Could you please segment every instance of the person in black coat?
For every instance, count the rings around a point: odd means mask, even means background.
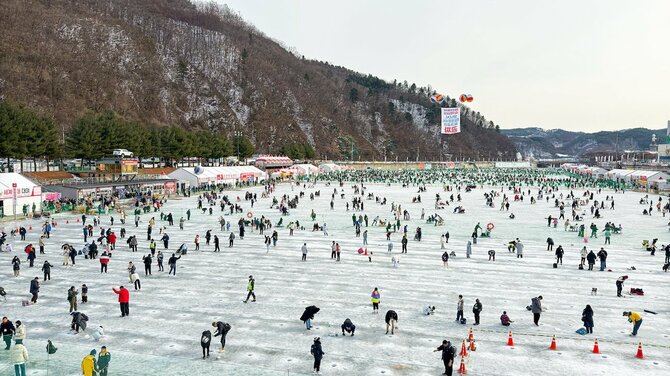
[[[218,236],[214,235],[214,245],[215,247],[214,252],[220,252],[220,242]]]
[[[32,281],[31,279],[30,288],[30,292],[32,295],[31,301],[33,304],[37,302],[39,290],[39,281],[38,277],[35,277]]]
[[[223,321],[217,321],[219,322],[214,322],[213,321],[212,326],[216,328],[216,330],[214,334],[215,337],[220,335],[221,337],[221,347],[220,352],[224,352],[225,350],[226,336],[229,331],[231,328],[230,324],[222,322]]]
[[[313,306],[310,306],[306,307],[303,313],[300,318],[301,321],[305,322],[306,328],[308,330],[310,330],[312,326],[310,321],[314,319],[314,315],[320,311],[320,308],[317,307],[312,305]]]
[[[2,318],[2,322],[0,325],[0,333],[6,345],[5,350],[10,350],[12,337],[14,336],[16,330],[12,322],[11,322],[6,316]]]
[[[345,334],[345,330],[347,333],[351,333],[351,336],[354,336],[355,331],[356,327],[352,322],[351,319],[347,318],[344,322],[341,327],[343,337]]]
[[[442,351],[442,359],[445,367],[445,371],[443,375],[451,376],[453,371],[453,362],[456,350],[451,344],[449,340],[443,340],[441,345],[433,352]]]
[[[144,256],[143,259],[145,270],[145,276],[153,274],[151,272],[151,265],[153,260],[152,259],[151,254],[147,254],[147,256]]]
[[[209,330],[205,330],[202,334],[201,339],[201,344],[203,355],[203,360],[207,357],[209,357],[211,338],[211,333]]]
[[[35,248],[34,248],[31,243],[29,246],[28,244],[29,250],[29,254],[28,252],[27,258],[29,262],[29,267],[34,267],[34,262],[36,258]]]
[[[557,261],[556,262],[557,264],[561,264],[562,266],[562,259],[564,254],[564,250],[562,246],[563,245],[559,245],[556,250],[555,253]]]
[[[582,313],[582,320],[586,329],[587,333],[593,334],[593,328],[594,324],[593,319],[593,311],[590,305],[586,305]]]
[[[394,329],[395,331],[397,320],[398,322],[398,317],[397,313],[393,310],[388,310],[385,316],[386,328],[386,333],[384,334],[388,334],[390,328],[392,336],[394,333]]]
[[[475,320],[474,326],[475,325],[479,325],[480,321],[480,314],[483,309],[483,307],[479,299],[476,299],[476,303],[473,306],[473,312]]]
[[[595,254],[592,249],[588,254],[586,258],[589,266],[588,265],[588,270],[593,270],[594,265],[596,261],[596,254]]]
[[[168,249],[169,235],[166,233],[164,233],[162,238],[161,239],[163,242],[165,250],[166,249]]]
[[[314,363],[313,368],[314,372],[318,373],[320,370],[320,366],[322,358],[325,353],[323,352],[320,340],[320,338],[318,337],[314,339],[314,342],[311,347],[311,353],[314,357]]]
[[[46,259],[43,265],[42,270],[44,274],[44,280],[50,280],[50,270],[53,265],[49,263]]]
[[[72,318],[71,329],[78,333],[80,328],[85,331],[87,325],[88,317],[84,314],[77,311],[75,311],[71,313]]]
[[[170,274],[176,275],[176,264],[177,260],[181,258],[181,255],[178,257],[177,258],[174,252],[170,258],[169,257],[168,263],[170,268],[169,273]]]
[[[70,247],[69,255],[73,266],[74,264],[75,266],[75,258],[77,255],[77,251],[73,248],[75,247]]]

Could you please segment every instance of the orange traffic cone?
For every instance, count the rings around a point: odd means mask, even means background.
[[[465,358],[461,357],[461,362],[458,371],[459,374],[467,374],[466,366],[465,365],[464,359]]]
[[[594,346],[592,352],[595,354],[600,354],[598,340],[596,337],[594,344]]]
[[[463,357],[466,356],[468,356],[467,348],[466,347],[465,340],[463,340],[461,349],[459,355]]]
[[[69,219],[66,219],[66,224],[69,224]]]
[[[29,230],[32,231],[32,226],[29,226]]]
[[[471,328],[470,327],[468,338],[468,342],[470,342],[474,341],[473,329]]]
[[[365,248],[364,253],[364,255],[368,255],[368,251],[367,248]]]
[[[507,343],[507,346],[514,346],[513,335],[512,337],[512,332],[510,329]]]
[[[476,349],[475,344],[475,340],[473,339],[469,344],[469,350],[471,351],[475,351]]]
[[[557,350],[556,339],[554,335],[552,338],[551,346],[550,344],[549,350],[555,350],[553,351]]]
[[[635,357],[639,359],[644,359],[644,357],[641,342],[639,342],[637,352]]]

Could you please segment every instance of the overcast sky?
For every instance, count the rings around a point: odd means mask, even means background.
[[[466,92],[474,96],[473,108],[504,128],[539,126],[545,128],[591,131],[624,129],[635,127],[664,128],[670,118],[670,0],[416,0],[217,0],[227,4],[267,35],[295,48],[306,57],[325,61],[386,79],[413,82],[420,86],[430,85],[440,93],[454,97]]]

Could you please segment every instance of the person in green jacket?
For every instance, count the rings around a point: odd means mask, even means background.
[[[611,232],[609,228],[606,228],[604,231],[605,241],[605,245],[610,244]]]
[[[111,360],[111,353],[107,351],[107,350],[106,346],[102,346],[100,352],[98,356],[97,364],[98,368],[98,376],[107,376],[108,369],[110,360]]]

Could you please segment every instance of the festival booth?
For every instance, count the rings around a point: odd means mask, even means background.
[[[661,172],[657,171],[643,170],[636,170],[631,172],[627,177],[628,181],[635,189],[645,191],[649,191],[651,188],[651,181],[659,182],[667,181],[670,176],[666,173]]]
[[[28,215],[34,212],[41,212],[42,194],[42,190],[40,186],[18,173],[0,173],[0,217],[18,215]]]
[[[60,198],[65,199],[77,200],[91,198],[95,199],[106,196],[117,195],[121,197],[132,197],[138,193],[146,193],[150,192],[154,195],[168,195],[176,193],[176,179],[164,178],[162,179],[143,179],[121,180],[110,182],[82,182],[51,185],[45,186],[45,190],[50,199],[55,198],[57,194]],[[52,201],[48,199],[45,201]]]
[[[650,177],[647,181],[648,183],[648,189],[652,192],[657,193],[665,193],[670,192],[670,183],[667,174],[663,173],[660,173]]]
[[[289,167],[293,165],[293,161],[289,158],[285,156],[281,156],[261,155],[255,159],[254,165],[258,168],[264,170],[275,170],[284,168]]]
[[[186,181],[193,187],[197,187],[222,184],[250,183],[252,184],[257,183],[267,178],[268,174],[253,166],[236,166],[214,167],[208,167],[196,166],[198,167],[180,168],[168,174],[170,178],[175,179],[181,182]]]

